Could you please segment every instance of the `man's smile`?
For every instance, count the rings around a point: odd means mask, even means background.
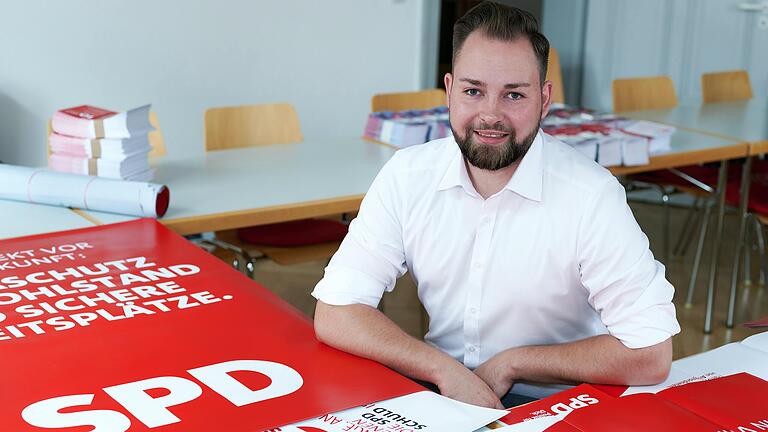
[[[499,144],[505,142],[510,133],[496,130],[478,130],[476,129],[472,131],[477,136],[479,141],[485,144]]]

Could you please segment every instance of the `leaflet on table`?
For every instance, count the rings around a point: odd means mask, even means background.
[[[315,340],[312,321],[273,294],[223,262],[153,220],[144,220],[0,241],[0,381],[6,391],[0,391],[0,431],[44,431],[57,430],[201,432],[254,432],[424,390],[421,386],[376,363],[334,349]]]
[[[647,121],[632,121],[622,128],[623,132],[649,138],[649,151],[651,155],[654,155],[670,151],[671,137],[677,129],[673,126]]]
[[[505,415],[507,411],[479,407],[455,401],[430,391],[423,391],[331,414],[273,429],[267,432],[304,432],[308,431],[327,432],[353,431],[358,432],[437,432],[462,431],[469,432],[488,424]]]
[[[447,137],[452,135],[446,107],[438,107],[428,110],[410,110],[394,112],[375,112],[370,114],[364,132],[365,137],[393,145],[401,148],[424,143],[431,140]]]
[[[760,333],[751,336],[743,340],[741,343],[742,344],[751,348],[762,351],[768,353],[768,331]]]
[[[126,179],[131,180],[133,175],[149,170],[148,154],[152,149],[148,147],[131,154],[126,155],[118,159],[111,159],[102,157],[98,158],[91,158],[55,153],[50,154],[48,160],[48,167],[54,171],[98,176],[108,178]]]
[[[768,430],[768,407],[763,396],[768,392],[768,382],[748,374],[741,373],[735,375],[673,387],[655,394],[643,393],[620,397],[611,396],[590,385],[582,385],[550,397],[511,409],[509,414],[489,428],[495,431],[576,431],[587,432],[612,430],[631,431],[709,431],[734,430],[747,431]]]
[[[54,131],[62,135],[85,138],[128,138],[133,136],[146,134],[154,129],[149,120],[150,105],[146,105],[123,112],[118,113],[86,105],[56,111],[52,117],[51,126]]]
[[[52,152],[71,156],[110,159],[121,159],[127,156],[145,150],[152,149],[147,135],[140,135],[128,138],[113,139],[109,138],[94,139],[66,136],[51,132],[49,135],[49,145]]]
[[[170,201],[170,192],[166,186],[153,183],[102,178],[77,174],[53,172],[42,169],[0,164],[0,198],[18,201],[77,208],[125,214],[143,217],[162,217],[167,211]],[[136,172],[136,177],[144,174]],[[148,175],[153,175],[149,170]]]

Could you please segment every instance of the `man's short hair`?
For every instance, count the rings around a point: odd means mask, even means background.
[[[541,85],[545,82],[548,61],[549,43],[546,37],[539,32],[538,22],[533,15],[526,11],[514,7],[506,6],[490,1],[485,1],[470,10],[453,25],[453,47],[452,60],[454,64],[464,43],[471,33],[480,30],[489,38],[505,41],[511,41],[521,37],[527,38],[531,44],[539,64]]]

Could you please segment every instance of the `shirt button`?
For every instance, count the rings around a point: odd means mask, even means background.
[[[468,349],[469,352],[475,352],[475,348],[474,346],[470,346]]]
[[[476,269],[481,269],[483,266],[484,265],[480,262],[475,262],[474,267]]]
[[[475,314],[477,311],[477,309],[475,308],[471,308],[470,311],[471,314]]]

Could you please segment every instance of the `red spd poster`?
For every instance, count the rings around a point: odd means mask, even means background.
[[[419,386],[379,364],[343,353],[316,342],[311,321],[262,287],[151,219],[11,240],[0,243],[0,431],[65,431],[69,432],[178,431],[258,431],[421,390]]]

